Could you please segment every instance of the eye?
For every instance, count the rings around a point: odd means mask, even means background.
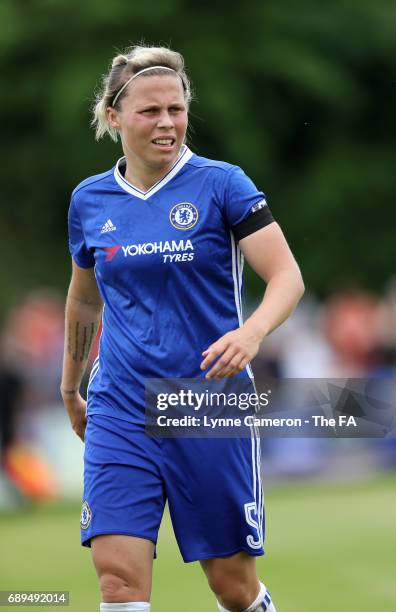
[[[155,107],[149,107],[144,109],[139,113],[146,115],[153,115],[157,113],[158,111],[159,110]]]

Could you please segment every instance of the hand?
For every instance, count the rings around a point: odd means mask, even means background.
[[[206,369],[217,359],[216,363],[205,376],[206,379],[220,379],[234,376],[243,370],[250,361],[257,355],[262,338],[256,331],[245,325],[243,327],[227,333],[205,350],[202,354],[204,358],[200,366],[202,370]]]
[[[80,438],[84,443],[85,432],[87,420],[86,417],[86,401],[83,399],[78,391],[69,392],[67,391],[61,390],[63,400],[68,413],[73,430]]]

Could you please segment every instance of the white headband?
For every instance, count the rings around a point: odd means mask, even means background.
[[[151,70],[158,69],[162,69],[170,71],[175,73],[177,72],[173,69],[165,66],[152,66],[145,68],[134,74],[128,79],[115,96],[112,102],[112,108],[116,104],[117,100],[120,95],[132,80],[144,73]]]

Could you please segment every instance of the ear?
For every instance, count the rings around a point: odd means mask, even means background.
[[[120,129],[120,124],[118,116],[118,112],[112,107],[108,107],[106,108],[107,118],[108,122],[111,127],[115,129]]]

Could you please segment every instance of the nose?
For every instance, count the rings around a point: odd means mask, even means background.
[[[166,128],[173,127],[174,124],[171,116],[167,110],[163,110],[160,115],[158,119],[158,123],[157,126],[162,128]]]

